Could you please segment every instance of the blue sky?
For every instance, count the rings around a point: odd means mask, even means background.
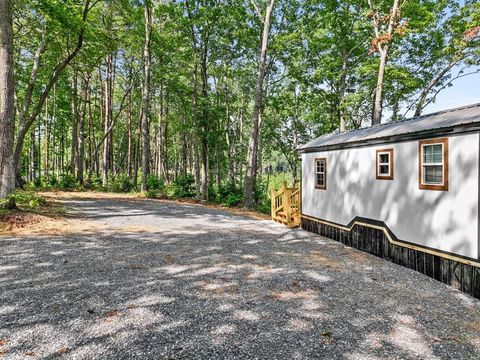
[[[439,111],[451,108],[458,107],[475,103],[480,103],[480,72],[475,73],[477,74],[466,76],[466,77],[455,80],[452,87],[447,88],[440,92],[435,103],[429,104],[424,110],[423,114]],[[453,74],[456,74],[455,69]],[[471,69],[466,71],[473,71]],[[410,117],[412,114],[408,114]]]

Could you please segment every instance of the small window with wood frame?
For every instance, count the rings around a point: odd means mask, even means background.
[[[380,180],[394,180],[394,151],[392,147],[387,149],[380,149],[376,151],[376,178]]]
[[[441,139],[436,139],[419,141],[419,189],[434,190],[448,191],[448,138],[443,138]]]
[[[326,158],[319,158],[315,159],[315,188],[318,189],[326,190],[327,178],[327,162]]]

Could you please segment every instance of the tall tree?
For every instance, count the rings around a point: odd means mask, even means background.
[[[384,77],[387,63],[390,45],[394,33],[397,27],[400,14],[400,0],[393,0],[393,4],[390,9],[389,14],[385,19],[382,19],[377,9],[372,5],[372,0],[368,0],[371,12],[372,24],[375,36],[372,42],[372,51],[378,51],[380,56],[380,62],[378,68],[377,81],[374,93],[374,103],[372,115],[372,125],[376,125],[381,123],[382,115]],[[382,23],[384,23],[387,22],[387,26],[386,31],[382,32]]]
[[[142,164],[141,192],[147,192],[147,180],[149,173],[150,151],[149,117],[150,113],[150,99],[151,53],[152,16],[152,4],[151,0],[146,0],[144,6],[145,36],[143,55],[143,74],[142,97],[142,137],[143,141]]]
[[[254,204],[254,190],[257,172],[257,163],[258,141],[260,128],[259,126],[261,109],[263,98],[263,87],[265,72],[266,56],[270,29],[270,25],[274,3],[274,0],[268,0],[267,3],[264,17],[262,17],[263,27],[260,39],[260,46],[258,62],[257,79],[255,87],[254,103],[252,115],[252,127],[249,141],[247,157],[247,166],[245,178],[245,205],[249,208],[253,208]],[[252,3],[258,12],[258,7],[254,0],[252,0]]]
[[[0,199],[4,199],[13,192],[15,186],[14,175],[14,161],[12,150],[14,133],[14,92],[13,69],[13,30],[11,9],[9,0],[1,0],[0,3]]]

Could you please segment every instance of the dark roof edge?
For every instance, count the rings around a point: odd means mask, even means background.
[[[435,112],[413,117],[397,121],[392,121],[379,124],[368,127],[353,129],[337,133],[331,133],[322,135],[316,138],[317,139],[321,138],[328,135],[332,135],[332,136],[351,133],[362,130],[368,130],[391,125],[396,124],[400,124],[418,119],[426,118],[437,115],[452,112],[463,110],[476,107],[480,107],[480,101],[479,103],[475,103],[447,109]],[[306,147],[309,142],[308,142],[299,146],[295,150],[299,151],[303,150],[314,149],[317,147]],[[370,140],[361,140],[358,142],[367,142]],[[316,139],[312,139],[310,142],[314,141]],[[442,128],[438,128],[435,130],[439,130]],[[338,146],[336,145],[330,145],[333,146]],[[380,137],[376,139],[381,139]],[[341,144],[337,145],[340,146]]]
[[[480,123],[476,123],[464,124],[455,126],[440,128],[426,130],[419,132],[414,132],[403,134],[389,136],[387,137],[375,138],[368,140],[360,140],[352,142],[304,148],[297,148],[296,150],[299,154],[326,151],[337,150],[351,148],[357,148],[369,146],[417,140],[428,138],[433,138],[445,136],[476,132],[480,132]]]

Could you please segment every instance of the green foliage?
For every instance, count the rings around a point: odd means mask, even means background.
[[[154,175],[149,175],[147,179],[147,190],[156,190],[160,191],[164,189],[164,185],[165,186],[163,178],[158,177]]]
[[[126,193],[132,191],[133,187],[133,185],[127,174],[120,174],[115,178],[111,184],[111,188],[113,192]]]
[[[52,187],[57,187],[59,183],[57,177],[53,175],[50,175],[47,180],[47,184],[51,186]]]
[[[14,195],[12,197],[14,198],[15,202],[18,206],[32,208],[34,208],[47,205],[46,204],[46,200],[44,197],[36,195],[33,191],[16,191]]]
[[[151,198],[153,199],[158,197],[158,191],[156,190],[148,190],[146,194],[147,198]]]
[[[240,187],[236,186],[234,183],[228,182],[227,184],[223,185],[217,190],[216,197],[217,202],[229,207],[236,206],[240,205],[243,201],[244,196],[243,191]]]
[[[170,186],[169,185],[166,189],[167,196],[174,198],[182,198],[193,197],[195,194],[195,180],[193,175],[187,175],[185,176],[180,176],[175,179]]]
[[[144,149],[140,122],[145,100],[142,96],[143,64],[142,55],[145,36],[144,1],[91,1],[87,21],[81,21],[83,2],[50,0],[19,0],[12,2],[15,32],[15,92],[19,109],[15,120],[17,125],[32,73],[33,57],[44,37],[46,41],[27,114],[31,115],[39,100],[42,91],[68,51],[74,49],[80,29],[85,25],[83,46],[73,61],[61,73],[26,136],[20,161],[23,175],[33,169],[38,173],[55,173],[78,167],[79,143],[83,143],[85,172],[91,175],[104,170],[108,176],[108,184],[103,185],[101,177],[94,175],[82,185],[87,189],[121,192],[138,191],[138,180],[124,175],[136,171]],[[210,179],[209,199],[229,206],[237,206],[244,201],[243,189],[231,183],[240,184],[244,178],[257,70],[257,57],[263,23],[250,2],[220,1],[153,1],[154,18],[151,41],[151,94],[149,107],[152,171],[176,180],[166,186],[162,178],[150,175],[146,181],[149,194],[178,198],[194,196],[193,175],[180,176],[176,174],[193,173],[195,160],[207,166]],[[316,136],[338,130],[341,118],[349,129],[370,124],[373,97],[379,65],[378,52],[369,52],[375,33],[372,24],[373,15],[378,11],[381,36],[387,27],[393,1],[372,1],[372,10],[367,1],[345,0],[290,0],[275,2],[268,44],[264,99],[262,113],[259,160],[274,170],[256,182],[254,198],[262,211],[269,209],[269,189],[281,187],[283,179],[289,182],[300,160],[294,148]],[[421,108],[434,100],[437,92],[451,85],[453,80],[477,69],[480,62],[478,27],[480,16],[480,5],[475,0],[409,0],[403,4],[398,23],[400,27],[389,44],[388,62],[384,80],[384,114],[392,114],[392,120],[401,119],[407,109],[416,109],[423,89],[451,63],[456,63],[429,91]],[[80,186],[74,177],[66,174],[37,180],[26,189],[44,188],[75,189]],[[83,142],[77,142],[79,119],[83,119]],[[258,1],[259,12],[264,13],[266,1]],[[216,176],[223,185],[215,190]],[[109,132],[105,133],[106,124],[110,124]],[[466,72],[455,74],[457,68]]]
[[[11,195],[4,199],[0,199],[0,215],[5,214],[3,213],[8,213],[12,210],[15,210],[17,207],[14,195]]]
[[[75,189],[78,185],[76,178],[73,175],[69,174],[64,174],[60,175],[60,180],[58,185],[60,189],[65,190],[70,190]]]

